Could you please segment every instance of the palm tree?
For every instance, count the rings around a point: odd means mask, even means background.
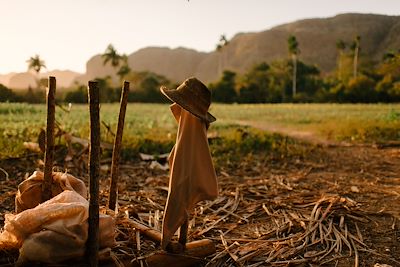
[[[226,37],[225,34],[222,34],[220,37],[218,44],[217,42],[216,50],[220,53],[219,56],[218,74],[219,74],[223,72],[222,67],[223,69],[223,58],[222,49],[226,46],[227,46],[229,42]]]
[[[44,61],[40,59],[40,56],[36,54],[34,57],[29,57],[31,58],[27,60],[29,70],[33,69],[38,75],[39,73],[42,68],[46,68],[45,63]]]
[[[106,65],[109,61],[114,69],[117,75],[120,79],[122,81],[125,76],[130,73],[131,69],[128,64],[128,57],[124,54],[121,55],[117,53],[116,49],[114,48],[112,44],[109,44],[105,52],[101,56],[103,59],[103,65]],[[121,66],[121,62],[123,63]],[[117,68],[120,67],[119,69]]]
[[[297,56],[300,52],[298,45],[299,45],[295,36],[291,35],[288,39],[288,49],[290,54],[292,58],[293,66],[292,88],[292,90],[293,98],[296,94],[296,86],[297,66]]]
[[[226,37],[225,34],[223,34],[220,36],[219,43],[217,45],[217,51],[219,51],[225,46],[229,43],[229,42]]]
[[[128,57],[124,54],[125,55],[122,55],[123,66],[122,64],[117,73],[117,74],[120,78],[121,82],[122,81],[124,77],[128,75],[131,71],[131,69],[128,64]]]
[[[112,44],[109,44],[105,52],[101,56],[103,59],[103,65],[106,65],[109,61],[111,64],[111,66],[115,68],[118,67],[122,58],[123,57],[119,55],[116,50],[113,46]]]
[[[344,51],[346,47],[346,43],[343,40],[339,39],[336,43],[336,47],[338,51],[338,79],[341,80],[343,75],[342,76],[343,66],[343,57]]]
[[[35,56],[31,57],[26,61],[28,64],[28,70],[34,70],[36,73],[36,80],[37,86],[39,89],[40,85],[40,81],[39,74],[42,68],[46,68],[45,63],[40,57],[40,56],[36,54]]]
[[[352,45],[351,48],[354,54],[353,63],[353,77],[356,78],[357,76],[358,61],[360,48],[360,42],[361,38],[360,36],[356,36],[355,40],[354,40]]]

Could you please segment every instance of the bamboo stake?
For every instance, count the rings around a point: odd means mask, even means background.
[[[45,153],[44,168],[44,180],[42,188],[42,202],[49,200],[52,196],[52,173],[54,154],[54,139],[55,117],[55,101],[56,81],[56,77],[50,76],[48,80],[48,87],[46,91],[47,116],[46,137]]]
[[[108,205],[111,210],[115,210],[117,201],[118,180],[119,176],[119,163],[121,146],[123,133],[125,116],[129,90],[129,82],[125,81],[123,86],[120,103],[120,109],[118,121],[117,130],[114,142],[113,152],[112,159],[111,172],[110,191],[109,196]]]
[[[93,81],[89,81],[88,86],[88,93],[90,116],[90,146],[89,174],[90,178],[89,183],[89,220],[88,218],[89,227],[87,245],[87,253],[89,266],[93,267],[98,266],[99,233],[99,183],[100,161],[100,126],[99,103],[99,90],[97,82]]]

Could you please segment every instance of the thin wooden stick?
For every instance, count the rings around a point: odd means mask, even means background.
[[[56,82],[56,78],[50,75],[48,82],[48,87],[46,91],[47,113],[46,139],[45,151],[44,170],[44,180],[42,188],[42,202],[49,200],[52,196],[52,173],[54,154],[54,139],[55,117],[55,100]]]
[[[90,117],[90,146],[89,174],[90,178],[89,183],[89,220],[88,218],[89,227],[87,245],[87,253],[89,266],[93,267],[98,266],[99,233],[99,183],[100,161],[100,126],[99,103],[99,90],[97,82],[93,81],[89,81],[88,88],[88,93]]]
[[[188,226],[189,222],[187,217],[182,225],[181,224],[179,235],[179,243],[184,247],[186,246],[187,240]]]
[[[112,158],[111,172],[110,191],[109,196],[108,205],[111,210],[115,210],[117,201],[118,180],[119,176],[119,163],[121,146],[124,126],[125,116],[126,112],[126,108],[128,100],[129,86],[129,82],[125,81],[122,90],[121,98],[120,103],[120,109],[118,121],[117,130],[115,138],[114,143]]]

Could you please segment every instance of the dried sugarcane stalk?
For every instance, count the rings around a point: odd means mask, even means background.
[[[160,243],[162,238],[161,233],[158,231],[147,226],[142,223],[136,221],[132,219],[127,219],[128,223],[143,234],[155,242]]]
[[[176,254],[181,253],[189,247],[190,248],[194,249],[194,247],[199,248],[197,249],[204,250],[198,247],[202,245],[207,246],[212,246],[208,243],[212,242],[212,241],[208,239],[202,239],[201,242],[196,241],[188,243],[185,242],[186,246],[182,244],[181,243],[181,242],[172,241],[168,244],[167,248],[167,252]],[[144,224],[133,219],[127,219],[127,222],[142,234],[144,235],[153,241],[159,243],[161,243],[162,236],[160,232],[145,225]],[[206,251],[210,248],[205,248]],[[215,252],[210,253],[211,254]]]
[[[48,82],[48,87],[46,91],[47,116],[46,137],[45,153],[44,168],[44,180],[42,188],[42,202],[49,200],[52,196],[52,173],[54,154],[54,139],[55,117],[55,100],[56,82],[56,78],[50,75]]]
[[[122,90],[121,98],[120,103],[120,109],[118,121],[117,130],[114,143],[112,158],[111,173],[110,190],[108,202],[108,206],[111,210],[115,210],[117,199],[118,180],[119,172],[119,162],[121,146],[122,139],[123,133],[127,102],[128,100],[129,86],[129,82],[125,81]]]
[[[88,86],[88,93],[90,117],[90,131],[89,174],[90,178],[89,183],[89,217],[88,221],[89,225],[87,245],[87,253],[89,266],[98,266],[99,233],[99,183],[100,161],[100,126],[99,103],[99,92],[98,83],[94,81],[89,81]]]

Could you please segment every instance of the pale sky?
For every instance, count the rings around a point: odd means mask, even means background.
[[[108,44],[112,43],[119,53],[129,54],[147,46],[161,46],[175,48],[181,46],[207,52],[214,50],[220,35],[225,34],[229,40],[238,32],[253,32],[265,30],[277,25],[305,18],[328,17],[347,12],[386,14],[387,15],[400,15],[400,0],[189,0],[26,0],[0,0],[0,74],[11,72],[22,72],[27,70],[26,60],[37,53],[45,61],[49,70],[58,69],[68,69],[84,73],[86,62],[94,55],[104,52]]]

